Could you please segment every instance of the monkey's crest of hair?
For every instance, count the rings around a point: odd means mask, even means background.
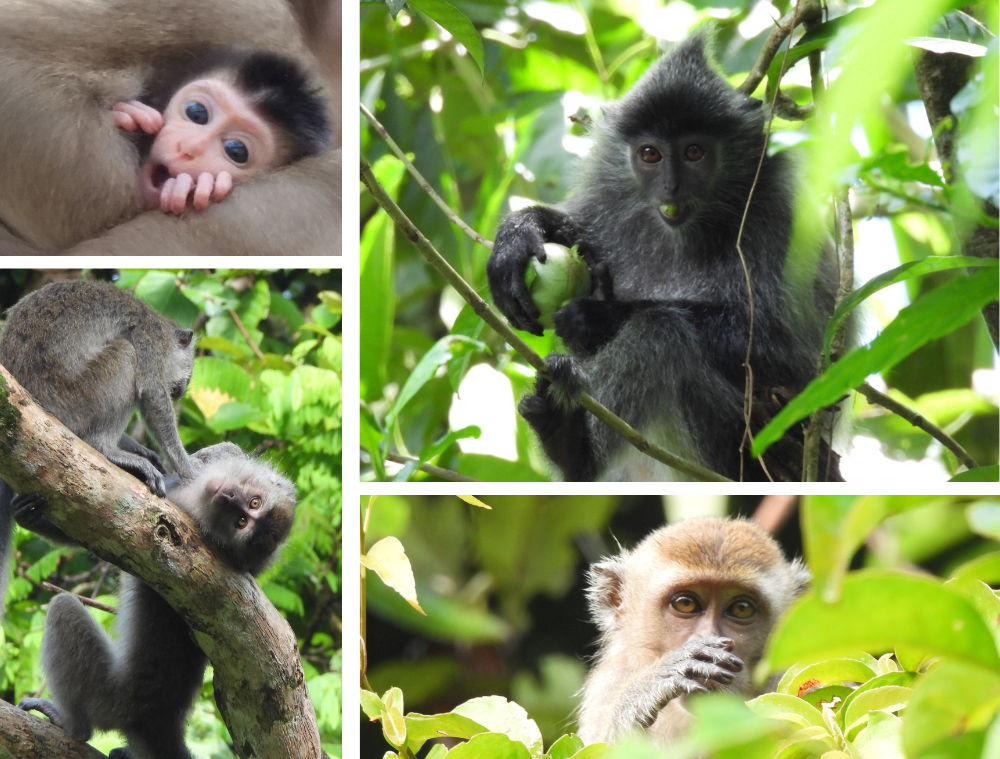
[[[705,518],[682,521],[656,530],[634,548],[592,566],[589,573],[588,597],[594,621],[605,634],[615,629],[619,611],[631,592],[647,593],[652,582],[639,568],[653,566],[658,571],[672,567],[681,568],[688,577],[722,578],[756,589],[762,596],[770,613],[777,617],[799,595],[807,589],[811,579],[809,571],[800,560],[787,561],[776,541],[758,524],[750,520]]]

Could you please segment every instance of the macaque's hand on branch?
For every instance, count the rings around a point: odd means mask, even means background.
[[[162,127],[164,122],[162,114],[156,109],[138,101],[129,101],[116,103],[112,108],[112,116],[115,124],[120,128],[130,132],[141,130],[147,134],[152,135],[158,134]]]

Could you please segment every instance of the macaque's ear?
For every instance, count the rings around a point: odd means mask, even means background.
[[[241,448],[232,442],[222,442],[201,449],[192,454],[190,458],[203,465],[208,464],[220,459],[245,455]]]
[[[625,564],[621,557],[613,557],[594,564],[588,570],[588,588],[587,593],[592,617],[595,623],[602,632],[608,632],[616,628],[619,616],[619,610],[622,603],[622,593],[625,569]]]
[[[794,599],[807,591],[811,587],[812,577],[811,573],[802,560],[797,558],[791,563],[791,571],[793,582],[793,587]]]
[[[179,347],[185,348],[190,345],[193,339],[193,331],[189,329],[175,329],[175,334]]]

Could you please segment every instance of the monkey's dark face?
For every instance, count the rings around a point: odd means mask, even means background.
[[[256,487],[252,481],[236,481],[231,478],[221,477],[209,481],[206,486],[211,506],[204,525],[207,537],[225,556],[235,569],[256,574],[266,565],[274,552],[289,534],[294,514],[294,500],[279,491],[269,499],[265,489]]]
[[[657,137],[646,135],[631,140],[629,147],[631,168],[648,201],[654,206],[666,224],[677,228],[696,216],[711,190],[719,160],[719,145],[716,139],[704,134],[691,133],[673,137]]]

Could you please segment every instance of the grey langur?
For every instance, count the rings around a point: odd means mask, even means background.
[[[809,586],[810,574],[800,560],[787,561],[771,536],[754,521],[714,519],[687,520],[657,530],[631,550],[591,566],[588,593],[593,618],[601,633],[599,650],[583,689],[579,717],[579,734],[584,743],[616,742],[632,730],[646,730],[659,742],[667,745],[683,735],[690,721],[686,694],[722,689],[749,697],[759,694],[751,681],[751,672],[762,656],[767,637],[781,613]]]
[[[165,495],[164,467],[159,456],[123,433],[136,407],[145,425],[177,474],[188,479],[193,473],[177,429],[172,402],[183,397],[192,374],[194,355],[194,333],[170,321],[131,293],[109,283],[77,280],[51,283],[21,299],[9,312],[0,340],[0,362],[45,409],[114,464],[140,479],[157,495]],[[8,483],[0,481],[0,589],[5,587],[13,521],[58,543],[73,542],[44,516],[45,499],[32,493],[16,497]]]
[[[182,618],[155,591],[136,578],[123,574],[116,640],[111,639],[74,595],[58,595],[50,602],[42,643],[42,661],[52,699],[24,699],[18,706],[24,710],[38,710],[80,742],[89,739],[94,728],[123,731],[129,746],[112,751],[109,759],[191,759],[184,741],[184,723],[200,686],[207,661]],[[295,509],[295,486],[266,463],[244,453],[232,443],[220,443],[192,454],[192,476],[167,478],[168,498],[195,520],[206,543],[233,569],[257,575],[266,567],[290,531]]]
[[[606,106],[572,196],[555,207],[534,206],[513,213],[502,222],[486,267],[493,301],[514,327],[542,335],[538,310],[525,286],[524,273],[531,257],[545,261],[544,242],[577,247],[592,271],[592,295],[575,299],[554,314],[555,330],[569,353],[548,356],[549,377],[539,377],[534,394],[522,398],[518,409],[538,435],[544,450],[566,480],[676,480],[679,473],[637,451],[574,401],[579,391],[586,391],[645,436],[674,453],[736,480],[799,479],[802,459],[801,427],[773,446],[766,461],[769,472],[740,448],[746,426],[743,412],[750,317],[747,275],[753,291],[753,336],[750,360],[754,378],[750,427],[754,433],[815,376],[824,326],[833,309],[837,277],[836,262],[821,230],[816,245],[791,246],[795,176],[784,153],[762,159],[765,117],[761,102],[737,92],[708,64],[703,37],[695,36],[655,63],[622,99]],[[820,479],[839,479],[835,456],[822,456]],[[747,272],[736,249],[739,230]]]

